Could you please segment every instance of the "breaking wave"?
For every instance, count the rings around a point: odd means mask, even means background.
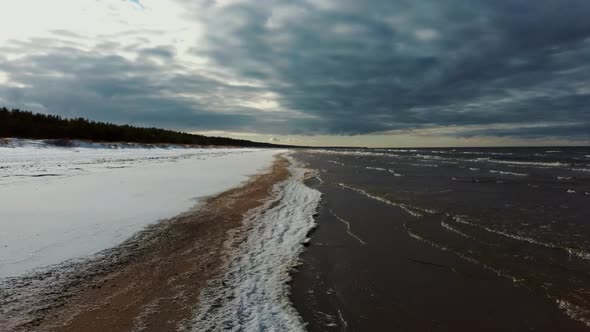
[[[342,183],[339,183],[339,186],[346,189],[354,191],[363,195],[371,199],[393,206],[397,207],[401,209],[408,214],[417,217],[423,217],[423,213],[431,214],[438,213],[434,210],[411,206],[403,203],[395,202],[389,200],[378,196],[373,195],[361,189],[346,185]]]
[[[585,251],[565,246],[551,242],[546,242],[542,241],[529,237],[516,234],[509,233],[504,231],[495,229],[487,226],[475,223],[468,221],[465,216],[453,216],[452,218],[455,222],[464,224],[479,228],[491,233],[509,238],[515,240],[526,242],[537,245],[549,248],[562,250],[569,254],[585,260],[590,260],[590,253]]]
[[[506,175],[521,176],[528,176],[528,174],[524,173],[511,172],[507,171],[493,170],[488,171],[491,173]]]

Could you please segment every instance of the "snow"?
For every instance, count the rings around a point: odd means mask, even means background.
[[[308,239],[308,233],[315,225],[314,216],[321,198],[321,193],[304,185],[303,180],[309,170],[303,168],[291,159],[291,177],[275,186],[272,197],[261,207],[250,212],[243,224],[225,244],[228,251],[226,262],[225,273],[220,280],[213,281],[200,294],[200,305],[193,320],[187,323],[186,330],[193,331],[305,331],[304,323],[289,300],[289,272],[298,264],[298,257],[303,249],[303,245]]]
[[[85,257],[117,245],[147,225],[168,218],[173,217],[194,207],[201,198],[215,194],[239,185],[250,176],[268,167],[279,150],[261,149],[221,149],[149,148],[144,146],[104,145],[89,144],[71,148],[54,147],[38,141],[19,141],[18,144],[0,145],[0,278],[25,274],[33,269],[60,263],[70,259]]]

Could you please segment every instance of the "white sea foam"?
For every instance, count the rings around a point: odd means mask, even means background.
[[[367,243],[354,233],[352,232],[351,227],[349,222],[344,219],[340,217],[331,210],[330,209],[330,213],[337,219],[344,224],[345,224],[347,233],[349,235],[363,245],[367,245]]]
[[[406,228],[406,230],[409,236],[419,241],[427,244],[442,251],[449,252],[467,261],[480,266],[495,273],[499,276],[512,280],[516,284],[521,284],[526,280],[514,275],[482,262],[472,257],[470,257],[451,248],[442,245],[419,235]],[[551,298],[555,299],[559,308],[572,319],[579,321],[590,327],[590,310],[567,301],[553,298],[552,296],[548,295]],[[453,219],[458,222],[476,226],[481,226],[467,221],[464,216],[455,216]]]
[[[449,247],[444,246],[421,236],[413,232],[406,228],[406,232],[407,232],[409,236],[419,241],[427,244],[442,251],[449,252],[466,261],[475,264],[493,272],[499,276],[512,280],[516,285],[524,281],[524,279],[511,275],[505,272],[490,265],[484,263],[476,259],[463,254]],[[453,272],[457,272],[453,269],[452,267]]]
[[[472,167],[468,169],[471,171],[478,171],[481,169]]]
[[[291,178],[276,185],[271,199],[266,202],[263,207],[251,211],[240,228],[232,233],[226,245],[228,256],[226,260],[226,271],[220,280],[212,281],[203,291],[200,296],[200,304],[194,318],[186,324],[188,330],[197,331],[216,331],[220,330],[243,331],[305,331],[304,323],[290,302],[288,282],[290,278],[289,273],[298,263],[298,258],[309,231],[316,225],[313,216],[317,209],[321,198],[320,192],[304,185],[302,181],[307,170],[299,167],[291,158]]]
[[[463,237],[471,239],[472,237],[460,231],[453,227],[449,224],[443,221],[442,220],[441,225],[442,227]]]
[[[387,171],[387,169],[378,167],[370,167],[368,166],[364,168],[367,168],[365,169],[372,170],[383,171]]]
[[[424,167],[437,167],[440,165],[432,164],[407,164],[411,166]]]
[[[344,163],[337,161],[332,160],[328,160],[328,162],[332,163],[337,165],[344,166]]]
[[[399,177],[404,176],[401,174],[394,171],[396,170],[383,168],[375,167],[371,167],[367,166],[366,169],[373,170],[389,172],[390,173],[397,177]]]
[[[388,171],[394,175],[394,176],[399,177],[404,176],[401,174],[396,172],[395,170],[389,169]]]
[[[386,151],[399,152],[417,152],[417,150],[413,149],[389,149]]]
[[[430,160],[446,160],[448,159],[438,156],[427,155],[421,154],[415,154],[414,157]]]
[[[466,216],[460,215],[456,215],[451,218],[456,222],[468,225],[479,228],[491,233],[499,235],[516,240],[526,242],[537,245],[542,246],[549,248],[562,250],[566,252],[570,255],[578,257],[586,260],[590,260],[590,253],[586,252],[582,250],[560,245],[555,243],[542,241],[529,237],[516,234],[509,233],[504,231],[495,229],[481,224],[475,223],[468,221]]]
[[[393,206],[397,207],[401,209],[405,212],[415,217],[422,217],[424,213],[433,214],[437,212],[434,210],[417,207],[412,206],[402,203],[394,202],[381,197],[373,195],[361,189],[346,185],[342,183],[339,183],[339,186],[346,189],[354,191],[374,200]]]
[[[488,171],[491,173],[506,175],[521,176],[528,176],[528,174],[523,173],[511,172],[507,171],[493,170]]]
[[[388,157],[394,157],[399,155],[388,153],[370,151],[348,150],[333,150],[317,149],[312,150],[306,150],[307,153],[314,154],[338,155],[353,156],[367,156]]]
[[[576,192],[576,191],[572,189],[568,189],[566,192],[570,194],[575,194]]]
[[[338,313],[340,321],[343,327],[346,329],[348,325],[348,323],[344,318],[341,311],[338,308]]]
[[[565,166],[567,165],[559,162],[548,162],[526,161],[519,161],[505,160],[486,158],[478,158],[474,159],[471,159],[467,161],[484,162],[501,164],[514,165],[531,166],[552,167],[556,167]]]
[[[507,155],[505,156],[513,155],[513,153],[505,152],[507,153],[501,152],[492,152],[474,151],[464,151],[459,153],[462,153],[460,154],[478,155]]]
[[[567,315],[573,319],[581,322],[590,328],[590,311],[586,308],[581,307],[564,300],[556,299],[559,309],[563,310]]]

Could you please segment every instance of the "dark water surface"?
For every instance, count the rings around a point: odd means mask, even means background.
[[[320,174],[308,183],[325,194],[317,220],[319,227],[312,235],[310,247],[302,256],[303,264],[293,278],[292,299],[311,331],[337,330],[358,331],[410,330],[453,331],[475,330],[480,331],[580,331],[589,329],[590,323],[590,148],[492,148],[488,149],[415,149],[311,150],[295,155]]]

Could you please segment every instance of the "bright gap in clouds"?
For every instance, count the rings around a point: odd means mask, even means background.
[[[0,22],[0,42],[5,43],[11,41],[24,41],[41,38],[47,38],[65,42],[71,41],[75,47],[86,46],[86,51],[98,51],[95,47],[103,42],[112,41],[120,43],[120,48],[104,49],[104,53],[126,56],[133,55],[132,47],[152,47],[163,45],[176,47],[181,56],[185,56],[191,44],[198,42],[202,35],[202,28],[198,22],[190,21],[182,18],[183,8],[173,1],[158,1],[84,0],[58,0],[46,1],[21,0],[17,1],[4,1],[0,3],[0,12],[4,13]],[[22,24],[25,17],[28,24]]]
[[[123,77],[152,76],[155,81],[180,78],[197,77],[222,87],[207,91],[171,86],[160,86],[157,92],[164,97],[180,100],[188,108],[203,109],[202,100],[210,106],[206,111],[224,113],[236,105],[251,112],[283,111],[273,92],[266,90],[264,82],[242,78],[226,68],[212,65],[210,57],[198,53],[198,49],[206,44],[203,38],[206,28],[200,21],[188,15],[186,8],[176,1],[66,0],[44,1],[21,0],[12,2],[6,1],[0,3],[0,26],[0,45],[19,45],[23,47],[8,47],[8,51],[3,54],[8,61],[27,61],[28,57],[60,56],[60,52],[72,50],[74,54],[83,57],[121,57],[129,68],[142,65],[146,61],[156,65],[152,73],[147,66],[143,72],[126,72],[125,68],[118,74]],[[86,79],[66,68],[58,69],[43,68],[43,76],[71,76],[75,79]],[[0,68],[0,84],[7,86],[28,86],[26,82],[19,82],[16,74],[11,77]],[[258,88],[228,94],[225,86],[252,87]],[[28,24],[21,24],[26,16]],[[227,105],[226,100],[234,102]],[[51,109],[54,113],[60,109]]]

